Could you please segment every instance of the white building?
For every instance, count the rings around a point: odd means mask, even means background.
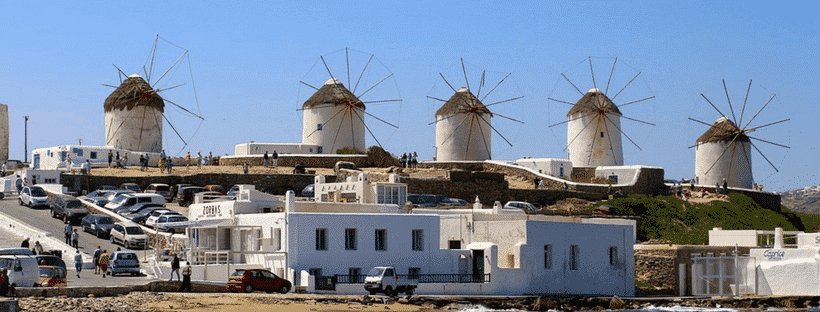
[[[751,165],[751,141],[732,121],[725,117],[720,117],[696,142],[696,163],[695,174],[698,185],[722,185],[725,178],[728,187],[752,189],[754,183]]]
[[[572,172],[572,162],[566,159],[540,158],[523,158],[515,161],[515,164],[534,170],[540,173],[569,180]]]
[[[251,142],[249,143],[241,143],[235,145],[235,149],[234,156],[242,156],[261,155],[265,153],[271,154],[275,151],[279,154],[316,154],[318,151],[318,145],[313,144],[293,143],[265,143]]]
[[[77,170],[86,163],[90,163],[92,168],[97,168],[108,167],[108,156],[110,151],[113,154],[112,167],[116,161],[116,155],[119,154],[121,160],[127,159],[127,166],[138,166],[140,155],[149,157],[149,166],[157,166],[161,154],[150,152],[137,152],[114,148],[110,146],[68,145],[55,146],[33,149],[31,152],[31,162],[30,167],[35,169],[58,170]],[[180,157],[172,157],[173,164],[178,166],[184,164],[184,159]]]
[[[604,94],[597,87],[588,91],[570,110],[567,114],[568,121],[567,126],[567,144],[568,158],[575,167],[619,166],[624,164],[620,120],[622,115],[617,106]]]
[[[436,124],[436,161],[481,161],[491,159],[492,136],[491,119],[493,115],[478,98],[473,95],[468,88],[462,87],[446,102],[435,112]]]
[[[418,275],[422,281],[415,293],[424,294],[503,294],[508,295],[538,293],[634,296],[634,264],[632,249],[635,222],[631,220],[589,219],[527,215],[517,209],[502,209],[500,203],[487,210],[478,202],[470,209],[446,210],[404,208],[407,187],[394,176],[387,182],[370,182],[366,173],[342,183],[325,183],[321,175],[316,178],[316,194],[314,200],[297,199],[291,191],[283,198],[265,194],[243,186],[236,201],[194,204],[190,208],[190,218],[198,224],[188,230],[189,244],[187,254],[194,264],[194,279],[225,281],[232,268],[262,267],[284,276],[311,291],[322,288],[315,278],[336,276],[335,291],[339,293],[365,293],[360,275],[375,266],[394,266],[401,274]]]
[[[136,74],[132,74],[110,95],[106,99],[104,104],[105,114],[105,145],[119,149],[140,152],[153,152],[158,153],[162,151],[162,135],[164,106],[164,101],[152,87],[140,76]]]

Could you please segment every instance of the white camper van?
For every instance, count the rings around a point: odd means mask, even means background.
[[[0,257],[0,269],[7,269],[9,278],[9,284],[15,287],[37,287],[39,280],[39,267],[36,260],[33,256],[21,255],[4,255]]]

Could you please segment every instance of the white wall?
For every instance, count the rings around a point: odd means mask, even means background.
[[[820,257],[819,248],[801,248],[799,249],[750,249],[750,256],[754,257],[758,265],[757,270],[758,295],[788,296],[815,296],[820,295],[820,261],[816,260]]]
[[[566,159],[538,158],[523,158],[515,161],[516,164],[536,171],[545,174],[556,177],[566,178],[570,176],[572,171],[572,162]],[[561,170],[563,167],[563,175],[561,175]]]
[[[234,156],[247,156],[252,155],[259,156],[264,155],[265,152],[268,152],[269,156],[275,151],[279,154],[313,154],[317,153],[317,145],[312,144],[290,143],[261,143],[251,142],[249,143],[244,143],[236,144]]]
[[[435,119],[439,120],[436,124],[436,161],[463,161],[467,160],[476,161],[481,161],[491,159],[492,145],[492,129],[487,125],[492,123],[490,115],[462,114],[448,114],[446,115],[437,115]],[[481,116],[486,122],[479,120]]]
[[[601,117],[597,114],[589,114],[577,113],[568,117],[570,120],[567,125],[567,130],[568,158],[572,163],[574,167],[619,166],[624,164],[620,128],[620,114],[610,113],[605,114],[606,118]],[[604,133],[602,138],[600,132]]]
[[[348,268],[361,268],[362,274],[366,274],[374,266],[394,266],[400,274],[407,274],[409,267],[419,267],[422,274],[433,273],[451,273],[453,266],[450,262],[449,251],[439,252],[439,216],[431,215],[382,214],[333,214],[311,213],[289,213],[289,230],[287,234],[289,239],[290,267],[298,271],[321,267],[323,275],[348,274]],[[345,228],[357,228],[357,250],[345,250]],[[412,229],[423,229],[424,243],[423,251],[412,251],[411,234]],[[327,228],[327,250],[315,250],[316,228]],[[375,251],[375,229],[387,229],[386,251]]]
[[[739,142],[735,141],[732,147],[729,146],[729,142],[712,142],[696,145],[696,162],[695,175],[697,179],[697,184],[702,185],[711,186],[719,183],[722,188],[722,181],[725,178],[729,187],[735,187],[748,189],[752,189],[754,181],[751,168],[752,152],[750,142]]]
[[[642,168],[644,166],[634,165],[632,166],[600,166],[595,169],[595,176],[601,178],[607,178],[611,175],[615,175],[619,177],[616,185],[632,185],[636,182]]]

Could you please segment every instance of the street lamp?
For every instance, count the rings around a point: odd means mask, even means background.
[[[27,123],[29,119],[29,116],[24,116],[25,120],[25,129],[24,152],[24,163],[27,163]]]

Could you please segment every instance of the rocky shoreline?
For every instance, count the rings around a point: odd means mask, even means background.
[[[66,296],[48,297],[34,296],[17,298],[19,311],[129,311],[133,312],[154,311],[189,310],[199,308],[219,308],[213,301],[222,301],[226,298],[242,296],[241,301],[249,306],[272,305],[324,305],[342,309],[380,305],[388,306],[395,304],[417,306],[419,311],[444,310],[453,311],[479,305],[492,309],[514,309],[528,311],[539,311],[556,310],[567,311],[590,310],[598,311],[609,310],[635,310],[662,307],[731,308],[747,311],[752,310],[763,311],[771,308],[784,309],[803,309],[820,306],[820,297],[784,296],[780,297],[692,298],[667,297],[661,298],[578,297],[563,298],[542,296],[508,297],[432,296],[417,296],[392,298],[383,296],[317,295],[292,294],[286,295],[239,295],[220,293],[185,293],[133,292],[126,295],[103,297],[88,295],[84,297],[70,297]],[[160,308],[150,305],[160,302],[169,304]]]

